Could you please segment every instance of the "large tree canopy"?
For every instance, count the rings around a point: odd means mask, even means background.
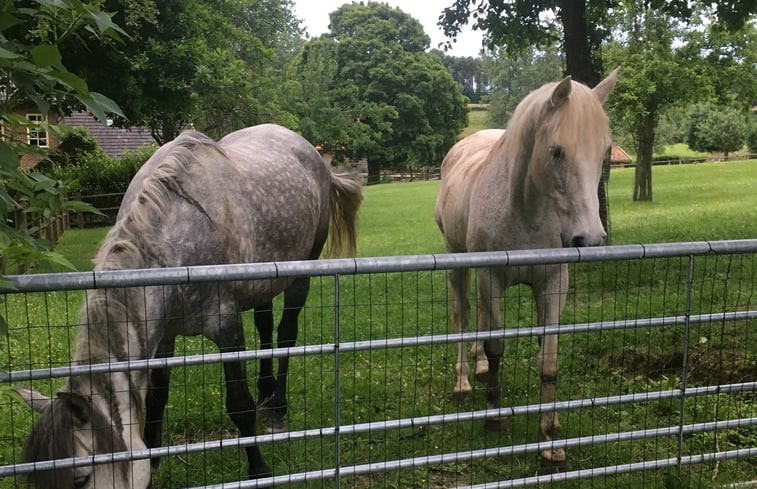
[[[216,137],[237,128],[264,121],[291,122],[278,99],[277,90],[279,83],[275,71],[277,63],[283,66],[287,56],[292,55],[300,33],[292,13],[290,0],[105,0],[105,8],[117,12],[115,20],[125,26],[131,37],[122,44],[110,43],[85,50],[75,44],[65,45],[64,60],[72,70],[88,80],[93,88],[110,94],[123,108],[126,118],[115,120],[118,125],[137,125],[149,127],[158,143],[173,139],[189,122]]]
[[[370,182],[377,180],[380,168],[408,167],[423,164],[438,164],[467,123],[466,99],[438,56],[425,52],[430,42],[420,23],[400,10],[382,3],[354,4],[345,4],[331,15],[330,33],[307,44],[294,69],[296,79],[303,87],[294,98],[300,120],[300,131],[313,142],[342,151],[352,158],[368,158]]]

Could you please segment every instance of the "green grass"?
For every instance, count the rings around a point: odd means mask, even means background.
[[[461,133],[460,138],[461,139],[480,130],[489,128],[487,121],[487,112],[486,108],[487,106],[479,104],[469,104],[469,122],[467,128]]]
[[[612,170],[609,190],[614,244],[749,238],[757,237],[757,196],[749,182],[757,181],[755,161],[658,167],[654,169],[654,202],[631,202],[633,169]],[[455,348],[441,345],[340,354],[341,423],[355,423],[482,409],[484,391],[478,386],[473,398],[460,408],[451,401]],[[571,335],[561,338],[561,368],[558,397],[562,400],[679,388],[683,333],[681,326]],[[441,271],[340,277],[340,341],[347,341],[438,334],[448,331],[446,276]],[[563,323],[679,315],[685,313],[688,259],[580,264],[572,267],[571,287]],[[359,256],[401,255],[445,252],[432,216],[438,181],[367,186],[360,215]],[[341,464],[347,465],[538,441],[538,417],[521,415],[510,420],[507,431],[501,435],[484,434],[478,422],[342,436]],[[8,296],[4,314],[11,326],[9,341],[0,347],[4,368],[17,369],[66,365],[81,295],[78,291]],[[174,369],[164,439],[171,443],[235,436],[235,428],[225,414],[222,374],[219,365]],[[751,381],[757,379],[757,337],[752,330],[755,322],[691,325],[689,385]],[[342,479],[348,487],[443,487],[534,475],[539,468],[534,454],[460,462]],[[755,309],[755,256],[714,256],[696,260],[691,313]],[[291,359],[288,424],[292,430],[334,425],[334,357],[326,355]],[[563,438],[676,425],[682,413],[678,399],[562,413]],[[742,460],[686,467],[679,473],[663,470],[563,484],[559,487],[636,488],[712,487],[757,478],[753,462]],[[167,458],[154,476],[155,487],[181,487],[242,479],[246,463],[236,450]],[[569,449],[570,470],[677,456],[675,437]],[[504,406],[539,402],[539,382],[535,370],[536,338],[508,341],[502,372]],[[333,437],[263,446],[264,455],[277,474],[334,467]],[[299,346],[334,342],[334,278],[314,278],[308,303],[301,317]],[[721,418],[757,416],[754,394],[716,395],[689,399],[682,405],[687,423],[709,421],[716,411]],[[0,396],[0,465],[14,462],[32,422],[27,408],[12,396]],[[686,436],[684,454],[753,446],[757,431],[752,427]],[[57,249],[86,270],[107,229],[68,230]],[[503,302],[503,318],[509,327],[534,325],[535,311],[528,291],[523,286],[511,288]],[[178,344],[179,352],[216,351],[212,343],[189,337]],[[247,313],[245,320],[249,347],[256,348],[257,336]],[[59,382],[35,382],[37,388],[52,393]],[[255,377],[256,365],[249,364],[250,379]],[[0,487],[13,487],[12,479],[5,479]]]
[[[671,156],[687,158],[706,157],[711,156],[710,153],[700,152],[691,149],[687,144],[683,143],[675,143],[677,144],[666,145],[660,153],[654,156]]]

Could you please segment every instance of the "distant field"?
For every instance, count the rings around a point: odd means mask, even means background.
[[[460,137],[461,139],[480,130],[488,128],[486,123],[487,113],[487,105],[483,104],[469,104],[469,126],[461,133]]]

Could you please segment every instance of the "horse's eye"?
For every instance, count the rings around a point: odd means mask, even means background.
[[[75,489],[80,489],[85,487],[88,483],[90,479],[91,475],[91,473],[89,474],[83,475],[75,477],[73,481],[73,485]]]
[[[562,160],[565,158],[565,154],[564,150],[562,146],[556,145],[549,147],[549,152],[552,157],[553,158],[557,160]]]

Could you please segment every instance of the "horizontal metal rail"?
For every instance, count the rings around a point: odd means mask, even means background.
[[[411,469],[440,464],[457,463],[493,457],[534,453],[554,448],[566,448],[627,441],[678,435],[680,426],[602,435],[596,435],[567,439],[453,453],[418,457],[344,467],[339,467],[339,478],[370,474],[392,470]],[[300,483],[334,478],[337,469],[328,469],[254,480],[242,481],[195,487],[190,489],[249,489],[265,487],[274,487],[280,484]],[[625,472],[646,470],[680,464],[699,463],[700,457],[719,460],[730,458],[744,458],[757,455],[757,447],[752,448],[700,455],[694,455],[615,466],[619,469],[626,466]],[[565,480],[560,478],[564,473],[498,482],[492,484],[505,484],[522,482],[517,485],[533,485],[542,482]],[[703,424],[683,426],[686,435],[710,430],[701,429]],[[580,471],[585,478],[593,470],[600,471],[611,467],[602,467],[597,469],[587,469]],[[608,471],[608,474],[621,472]]]
[[[137,286],[172,285],[305,276],[348,275],[377,273],[444,270],[459,268],[479,268],[497,266],[516,266],[571,263],[613,261],[625,259],[642,259],[752,253],[757,252],[757,239],[738,240],[626,245],[579,248],[566,248],[447,254],[436,254],[340,259],[293,261],[131,270],[117,270],[8,276],[13,289],[3,289],[3,293],[12,293],[105,288]]]
[[[346,436],[382,431],[417,428],[456,422],[467,422],[485,419],[489,417],[511,417],[548,412],[573,410],[642,402],[650,402],[678,398],[744,392],[757,392],[757,381],[745,383],[679,389],[546,403],[419,417],[320,428],[275,434],[261,435],[200,442],[82,457],[4,466],[0,466],[0,478],[41,470],[126,461],[189,454],[231,448],[244,448],[249,446],[332,437],[337,435]],[[757,417],[740,419],[696,424],[675,433],[668,433],[673,429],[678,430],[678,426],[660,428],[666,435],[689,434],[688,429],[694,432],[757,426]],[[573,443],[568,439],[545,442],[540,442],[557,448],[559,443]],[[613,436],[617,434],[594,436]],[[622,439],[613,441],[629,441]]]
[[[757,456],[757,447],[687,456],[624,464],[579,470],[562,473],[529,477],[518,479],[458,487],[457,489],[501,489],[527,486],[604,476],[616,475],[635,472],[706,463],[738,458],[748,458]]]
[[[502,338],[506,339],[557,334],[573,334],[597,331],[658,327],[664,327],[683,324],[687,321],[698,324],[712,322],[737,321],[757,319],[757,310],[751,311],[700,314],[689,316],[674,316],[659,318],[650,318],[517,328],[507,328],[484,332],[454,333],[413,337],[407,337],[349,342],[339,342],[339,353],[346,353],[379,349],[402,348]],[[79,365],[7,372],[0,372],[0,383],[17,382],[103,373],[110,373],[173,367],[182,367],[205,364],[239,361],[251,361],[263,359],[323,354],[335,354],[336,348],[333,343],[306,346],[180,356],[169,358],[159,358]]]

